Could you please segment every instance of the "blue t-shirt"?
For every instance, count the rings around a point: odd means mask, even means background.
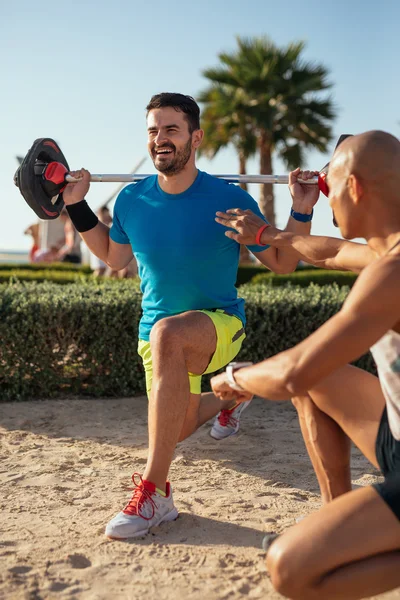
[[[222,309],[238,317],[245,323],[244,300],[238,297],[235,285],[239,260],[240,245],[224,235],[226,228],[215,221],[216,211],[225,211],[230,208],[250,209],[263,218],[256,202],[250,195],[237,186],[216,178],[200,170],[195,181],[185,192],[178,194],[167,194],[160,188],[157,175],[151,176],[138,183],[126,186],[119,195],[116,201],[110,236],[113,241],[122,244],[131,244],[138,265],[143,295],[142,306],[143,312],[139,329],[139,339],[148,340],[152,326],[162,318],[197,309]],[[252,252],[264,251],[268,246],[247,246]]]

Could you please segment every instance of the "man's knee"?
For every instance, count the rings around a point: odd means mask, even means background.
[[[176,321],[172,318],[167,317],[157,322],[152,328],[150,335],[150,346],[152,351],[166,349],[172,352],[179,347],[180,337],[181,339],[180,327]]]
[[[307,583],[306,575],[307,567],[301,557],[302,549],[298,547],[294,548],[279,537],[271,546],[268,552],[266,562],[273,586],[282,595],[293,600],[313,600],[315,596],[312,590]]]

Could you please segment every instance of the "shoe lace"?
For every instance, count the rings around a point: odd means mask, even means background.
[[[154,492],[146,488],[143,480],[140,474],[135,472],[132,476],[132,480],[135,487],[126,489],[133,490],[133,495],[123,510],[124,513],[131,515],[137,515],[146,520],[151,520],[153,517],[157,508],[152,496]],[[151,516],[146,516],[142,510],[146,502],[150,503],[151,511]],[[136,475],[140,479],[138,484],[135,479]]]
[[[238,420],[237,418],[233,417],[233,413],[237,407],[235,406],[234,408],[230,409],[221,410],[218,416],[218,420],[219,424],[223,427],[232,426],[232,427],[236,427]]]

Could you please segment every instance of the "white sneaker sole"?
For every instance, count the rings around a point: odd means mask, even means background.
[[[141,531],[136,532],[131,535],[122,537],[120,536],[105,535],[108,539],[117,540],[124,540],[138,537],[142,537],[148,534],[151,528],[158,526],[164,522],[174,521],[178,518],[179,514],[175,506],[172,511],[171,511],[162,517],[158,521],[154,523],[149,527]]]
[[[229,434],[220,436],[219,435],[218,433],[214,433],[212,429],[210,431],[210,436],[214,439],[219,441],[227,438],[238,433],[239,431],[239,427],[238,429],[231,431]]]

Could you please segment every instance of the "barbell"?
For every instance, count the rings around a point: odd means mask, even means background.
[[[32,208],[39,218],[46,220],[56,219],[60,214],[64,205],[62,193],[68,183],[80,181],[69,174],[69,165],[64,155],[56,142],[50,138],[38,138],[32,145],[14,176],[14,181],[28,205]],[[287,184],[289,179],[288,175],[213,175],[232,183]],[[150,176],[145,174],[91,174],[90,182],[138,182]],[[328,195],[328,187],[326,181],[329,163],[324,166],[316,177],[306,181],[299,179],[299,182],[318,186],[322,193]],[[346,138],[351,134],[342,134],[337,142],[336,147]]]

